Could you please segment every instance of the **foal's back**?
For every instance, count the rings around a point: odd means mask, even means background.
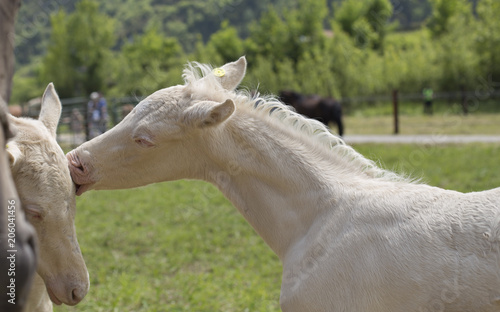
[[[321,224],[298,246],[295,258],[290,258],[291,265],[284,264],[282,292],[282,308],[290,307],[290,311],[370,311],[374,312],[469,311],[500,311],[500,188],[482,192],[464,194],[423,185],[409,184],[405,186],[396,183],[392,189],[382,187],[360,195],[327,217],[323,216]]]

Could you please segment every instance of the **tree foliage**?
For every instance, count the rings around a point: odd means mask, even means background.
[[[251,2],[246,0],[212,0],[207,2],[146,0],[136,5],[137,12],[124,9],[132,5],[132,0],[113,0],[99,5],[91,0],[81,0],[71,14],[61,11],[52,16],[52,28],[50,44],[41,64],[41,85],[53,80],[63,96],[86,95],[89,91],[104,90],[113,95],[146,95],[158,89],[180,82],[181,71],[187,59],[219,65],[245,55],[249,62],[246,81],[247,88],[273,93],[286,89],[342,98],[386,94],[395,89],[405,92],[420,93],[422,88],[430,86],[436,90],[476,89],[478,78],[488,81],[500,81],[499,57],[500,53],[499,24],[500,5],[495,0],[479,0],[476,6],[465,0],[431,0],[417,12],[409,14],[407,5],[386,0],[335,0],[255,1],[255,11],[246,11]],[[410,32],[398,32],[394,19],[400,19],[402,13],[409,18],[422,21],[428,16],[427,25]],[[30,70],[21,70],[16,80],[24,88],[28,86],[29,73],[37,71],[35,66],[29,66]],[[131,31],[116,26],[130,22]],[[120,18],[115,20],[103,12]],[[209,32],[215,22],[218,27]],[[156,9],[163,13],[158,17]],[[167,22],[164,15],[172,18]]]
[[[500,2],[493,0],[483,0],[478,3],[477,10],[479,23],[476,24],[475,35],[476,43],[477,41],[476,51],[481,73],[489,77],[483,77],[497,82],[500,81],[500,25],[498,18],[500,15]]]
[[[236,28],[229,26],[229,22],[226,20],[222,22],[220,30],[212,34],[207,44],[208,48],[213,51],[211,59],[212,59],[212,62],[216,62],[220,64],[225,63],[236,60],[244,53],[244,49],[243,42],[240,38],[236,29]]]
[[[42,65],[41,74],[42,80],[52,81],[58,86],[58,90],[61,96],[69,97],[81,94],[89,94],[94,91],[105,89],[109,70],[106,66],[111,56],[111,48],[115,42],[114,29],[115,25],[114,20],[99,12],[98,4],[94,1],[88,0],[81,0],[74,12],[68,15],[61,10],[51,18],[52,30],[50,44]]]
[[[134,37],[134,40],[124,45],[122,49],[121,58],[115,68],[115,72],[119,74],[114,78],[121,83],[116,85],[113,91],[116,94],[131,94],[139,96],[145,96],[159,89],[164,88],[172,84],[180,82],[180,73],[179,69],[182,65],[182,59],[183,53],[180,45],[176,38],[168,37],[164,37],[156,27],[152,27],[142,35]],[[121,66],[121,64],[127,64],[127,66]]]
[[[431,0],[432,10],[432,16],[429,21],[428,26],[434,36],[438,37],[451,31],[454,25],[454,20],[461,15],[466,15],[470,13],[469,5],[466,0]]]
[[[378,49],[382,48],[383,43],[388,27],[388,21],[394,11],[389,0],[346,0],[337,10],[335,14],[335,19],[339,24],[344,32],[348,33],[355,41],[358,46],[364,48],[364,47]]]

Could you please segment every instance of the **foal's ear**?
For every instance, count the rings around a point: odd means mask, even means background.
[[[221,103],[210,101],[203,101],[195,104],[187,109],[184,113],[183,117],[183,121],[185,124],[194,126],[199,128],[214,126],[221,123],[231,116],[235,109],[235,104],[231,99],[227,99],[225,102]]]
[[[16,131],[13,125],[9,122],[8,107],[1,96],[0,97],[0,127],[2,127],[4,138],[3,138],[5,142],[16,134]]]
[[[13,167],[22,159],[23,155],[19,147],[16,143],[16,142],[11,141],[7,143],[6,149],[10,165],[11,169]]]
[[[243,55],[237,61],[225,64],[226,65],[222,66],[223,71],[221,71],[219,75],[216,68],[215,72],[216,76],[220,77],[221,83],[224,89],[232,91],[239,85],[245,76],[247,64],[246,59]]]
[[[41,109],[39,119],[48,129],[54,138],[56,137],[56,132],[58,123],[60,118],[62,107],[61,103],[57,94],[54,87],[53,83],[49,83],[44,93],[42,98]]]

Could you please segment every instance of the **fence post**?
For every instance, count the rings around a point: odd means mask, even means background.
[[[113,127],[118,123],[118,111],[117,113],[118,107],[118,102],[115,98],[111,98],[111,100],[109,101],[111,104],[110,110],[111,120]]]
[[[89,115],[88,104],[89,103],[85,102],[83,104],[84,110],[83,108],[84,114],[84,122],[85,136],[85,140],[88,141],[90,140],[90,136],[89,121]]]
[[[399,121],[398,102],[398,91],[399,90],[395,89],[392,91],[393,107],[394,125],[394,134],[398,134],[399,132]]]

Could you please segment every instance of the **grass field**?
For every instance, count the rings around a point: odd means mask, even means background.
[[[399,106],[399,121],[401,134],[479,134],[500,135],[500,103],[495,100],[472,102],[476,104],[469,106],[469,114],[463,115],[461,105],[444,101],[438,101],[433,104],[434,112],[431,116],[423,114],[423,105],[419,102],[403,101]],[[392,134],[394,129],[393,108],[391,103],[376,103],[378,104],[366,105],[359,109],[345,108],[346,113],[344,118],[346,134]]]
[[[400,130],[400,134],[427,134],[431,135],[442,134],[477,134],[500,135],[500,114],[476,114],[464,116],[465,115],[446,115],[436,114],[431,116],[421,115],[401,115],[399,118]],[[349,115],[344,117],[345,129],[347,135],[352,134],[392,134],[394,130],[394,120],[392,116],[388,115],[367,116],[359,115]]]
[[[85,300],[75,307],[57,307],[55,311],[262,311],[279,311],[279,298],[281,274],[281,266],[277,258],[227,200],[211,185],[198,181],[179,181],[152,185],[134,190],[89,192],[77,199],[77,230],[80,244],[89,269],[91,284],[90,290]],[[447,146],[383,145],[368,144],[355,147],[368,158],[378,161],[386,168],[401,170],[421,178],[432,185],[463,191],[478,191],[500,186],[500,145],[451,145]]]

